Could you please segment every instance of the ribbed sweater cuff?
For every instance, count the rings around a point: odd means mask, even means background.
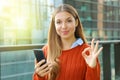
[[[91,67],[87,65],[86,80],[100,80],[99,74],[100,75],[97,69],[98,65],[97,65],[93,68],[91,68]]]
[[[36,74],[35,72],[33,75],[33,80],[45,80],[45,77],[41,77]]]

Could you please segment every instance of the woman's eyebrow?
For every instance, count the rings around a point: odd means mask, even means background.
[[[71,17],[67,17],[69,18],[65,18],[67,19],[71,19]]]
[[[65,18],[65,20],[71,19],[70,15],[69,17]],[[57,20],[56,18],[57,21],[62,20],[58,18]]]

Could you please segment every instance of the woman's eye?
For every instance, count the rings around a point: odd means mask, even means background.
[[[68,20],[68,22],[72,22],[72,20]]]
[[[58,21],[55,23],[59,24],[62,22]]]

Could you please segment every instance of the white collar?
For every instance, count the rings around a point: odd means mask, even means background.
[[[80,38],[79,38],[72,44],[71,48],[73,48],[79,45],[82,45],[83,44],[83,40]]]

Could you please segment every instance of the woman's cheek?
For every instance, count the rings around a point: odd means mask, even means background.
[[[60,33],[60,26],[56,26],[56,31],[59,36]]]

